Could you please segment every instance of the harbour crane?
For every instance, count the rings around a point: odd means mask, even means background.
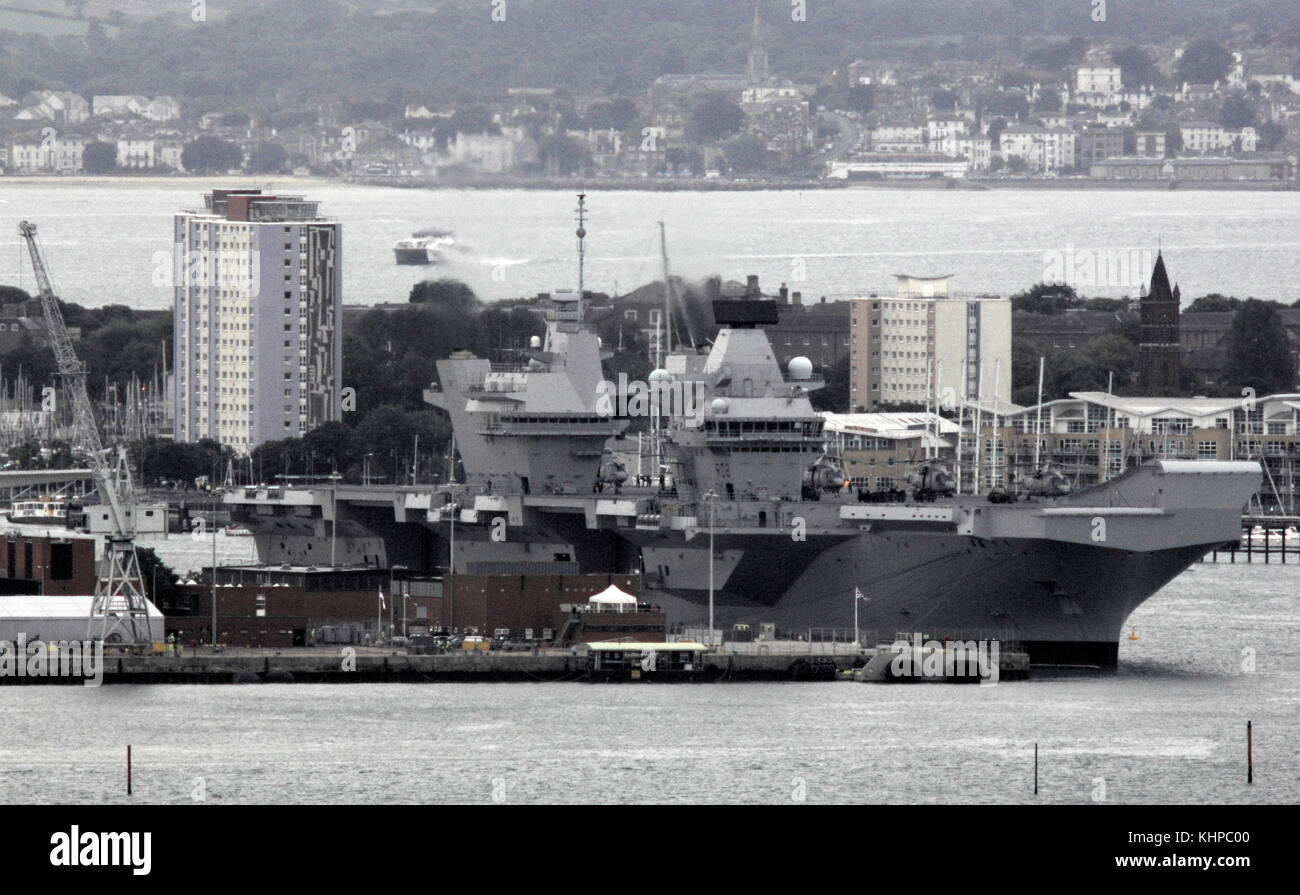
[[[118,445],[115,451],[105,447],[97,427],[86,384],[87,368],[78,358],[36,240],[37,225],[26,221],[19,224],[19,234],[26,244],[31,259],[47,329],[63,387],[73,413],[77,445],[85,454],[102,504],[108,511],[109,529],[100,565],[88,626],[88,639],[124,645],[142,645],[152,643],[149,609],[134,540],[134,491],[125,446]]]

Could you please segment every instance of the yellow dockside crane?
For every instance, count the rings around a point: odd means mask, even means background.
[[[134,490],[125,448],[105,449],[87,392],[85,365],[78,359],[36,240],[36,225],[25,221],[19,224],[19,233],[29,251],[50,340],[64,390],[73,410],[77,446],[85,455],[102,503],[109,513],[110,530],[105,543],[88,625],[88,639],[126,646],[150,646],[153,641],[148,604],[135,545]]]

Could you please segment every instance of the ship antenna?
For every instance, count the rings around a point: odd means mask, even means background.
[[[577,217],[578,227],[576,233],[578,240],[578,301],[577,306],[578,320],[581,324],[583,318],[583,303],[585,295],[585,238],[587,234],[585,226],[585,192],[577,195],[578,200]]]

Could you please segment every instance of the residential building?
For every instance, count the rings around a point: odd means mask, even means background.
[[[0,305],[0,352],[8,353],[27,344],[42,346],[49,346],[48,331],[41,302],[38,298],[25,301]],[[80,327],[68,327],[69,335],[75,342],[80,340]]]
[[[121,168],[143,168],[147,169],[157,167],[159,160],[159,148],[156,141],[148,139],[123,139],[117,141],[117,165]]]
[[[1231,149],[1240,133],[1228,130],[1215,122],[1199,121],[1186,121],[1179,126],[1184,152],[1199,154]]]
[[[1045,128],[1034,125],[1016,125],[1003,129],[1000,138],[1000,148],[1004,159],[1022,158],[1031,171],[1041,173],[1072,169],[1076,166],[1076,150],[1077,136],[1074,131],[1064,128]]]
[[[1037,439],[1040,459],[1055,466],[1080,487],[1113,478],[1132,466],[1154,459],[1260,460],[1267,469],[1261,490],[1251,502],[1257,511],[1296,513],[1300,475],[1300,394],[1286,393],[1245,400],[1240,396],[1218,397],[1119,396],[1102,392],[1071,392],[1069,397],[1017,410],[1001,417],[998,433],[1006,443],[1006,468],[1024,473],[1031,470]],[[1041,418],[1039,436],[1034,434]]]
[[[61,137],[56,133],[52,133],[38,142],[13,144],[10,148],[8,171],[25,174],[69,174],[81,172],[83,164],[83,157],[86,141],[78,137]]]
[[[1152,131],[1140,130],[1135,133],[1135,154],[1140,157],[1155,158],[1161,159],[1165,157],[1166,143],[1166,132],[1159,130]],[[1119,156],[1122,153],[1114,153]]]
[[[1090,66],[1088,67],[1079,67],[1076,71],[1075,91],[1080,94],[1095,94],[1112,95],[1117,94],[1123,87],[1121,66]]]
[[[205,208],[179,213],[174,217],[175,273],[176,440],[188,443],[210,437],[245,454],[265,441],[300,436],[323,423],[340,418],[342,347],[341,319],[341,224],[319,215],[318,203],[299,196],[263,194],[260,190],[214,190],[204,196]]]
[[[848,180],[915,179],[964,178],[972,166],[967,159],[929,153],[909,153],[882,152],[857,155],[852,161],[834,161],[829,166],[827,178]]]
[[[929,399],[952,407],[966,395],[1009,400],[1011,389],[1011,304],[1009,298],[992,295],[949,292],[949,276],[927,277],[899,276],[895,295],[873,295],[852,300],[850,315],[851,377],[850,407],[873,411],[897,404],[922,405]]]
[[[877,492],[906,488],[909,469],[927,455],[951,460],[955,455],[955,442],[960,426],[936,413],[835,413],[823,412],[826,449],[842,459],[844,475],[852,488]]]
[[[74,124],[86,121],[90,115],[90,106],[84,98],[76,93],[46,90],[32,92],[23,97],[19,104],[23,108],[13,117],[18,120],[46,121],[67,124]]]
[[[1182,312],[1179,321],[1179,331],[1182,368],[1194,378],[1197,388],[1213,389],[1225,386],[1230,344],[1230,335],[1236,311],[1210,312]],[[1276,311],[1288,339],[1290,350],[1290,369],[1293,380],[1300,382],[1300,308],[1283,307]]]
[[[1037,354],[1044,354],[1049,351],[1060,352],[1083,353],[1093,340],[1113,332],[1122,324],[1133,316],[1131,311],[1072,310],[1059,314],[1043,314],[1017,310],[1012,315],[1012,331],[1014,344],[1030,346]]]
[[[805,304],[801,292],[790,292],[783,283],[777,293],[778,313],[778,324],[764,327],[777,360],[784,368],[793,357],[803,356],[812,361],[815,370],[824,374],[850,355],[850,320],[851,302],[845,301],[822,302]]]
[[[1081,168],[1090,169],[1091,165],[1104,161],[1105,159],[1122,155],[1124,150],[1124,133],[1121,129],[1097,126],[1087,126],[1078,135],[1077,165]]]

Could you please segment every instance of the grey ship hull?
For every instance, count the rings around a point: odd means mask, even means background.
[[[1028,539],[986,541],[949,534],[914,533],[897,537],[853,537],[831,544],[778,542],[747,550],[738,538],[716,537],[717,553],[743,552],[721,591],[715,592],[715,624],[720,627],[771,622],[790,632],[829,627],[852,630],[855,586],[869,599],[858,606],[858,622],[865,640],[912,631],[935,637],[1012,639],[1025,645],[1035,663],[1115,665],[1123,624],[1134,609],[1215,545],[1207,544],[1138,553]],[[669,616],[700,625],[708,590],[667,587],[648,590],[668,609]],[[668,575],[680,574],[688,563],[707,566],[707,552],[666,548],[678,564]],[[652,559],[661,551],[647,550]]]
[[[858,607],[864,637],[916,632],[938,637],[995,638],[1026,644],[1033,662],[1114,665],[1124,624],[1134,609],[1210,549],[1239,537],[1241,509],[1261,480],[1257,464],[1163,461],[1128,473],[1102,486],[1051,500],[999,505],[971,497],[933,504],[861,504],[839,500],[795,502],[718,501],[714,534],[715,624],[772,622],[789,634],[812,628],[852,629],[855,588],[869,599]],[[525,567],[548,574],[547,564],[560,560],[583,572],[642,572],[642,595],[666,608],[670,623],[702,625],[707,621],[709,554],[707,510],[630,492],[616,496],[471,496],[457,519],[454,564],[458,573],[499,574]],[[440,514],[441,494],[352,488],[339,499],[339,536],[331,541],[325,518],[330,492],[296,492],[291,502],[320,508],[315,518],[260,494],[227,496],[237,519],[254,529],[261,561],[329,564],[332,550],[340,561],[434,569],[448,563],[451,521]],[[495,519],[507,520],[505,542],[491,539]],[[797,519],[807,527],[803,541],[791,534]]]

